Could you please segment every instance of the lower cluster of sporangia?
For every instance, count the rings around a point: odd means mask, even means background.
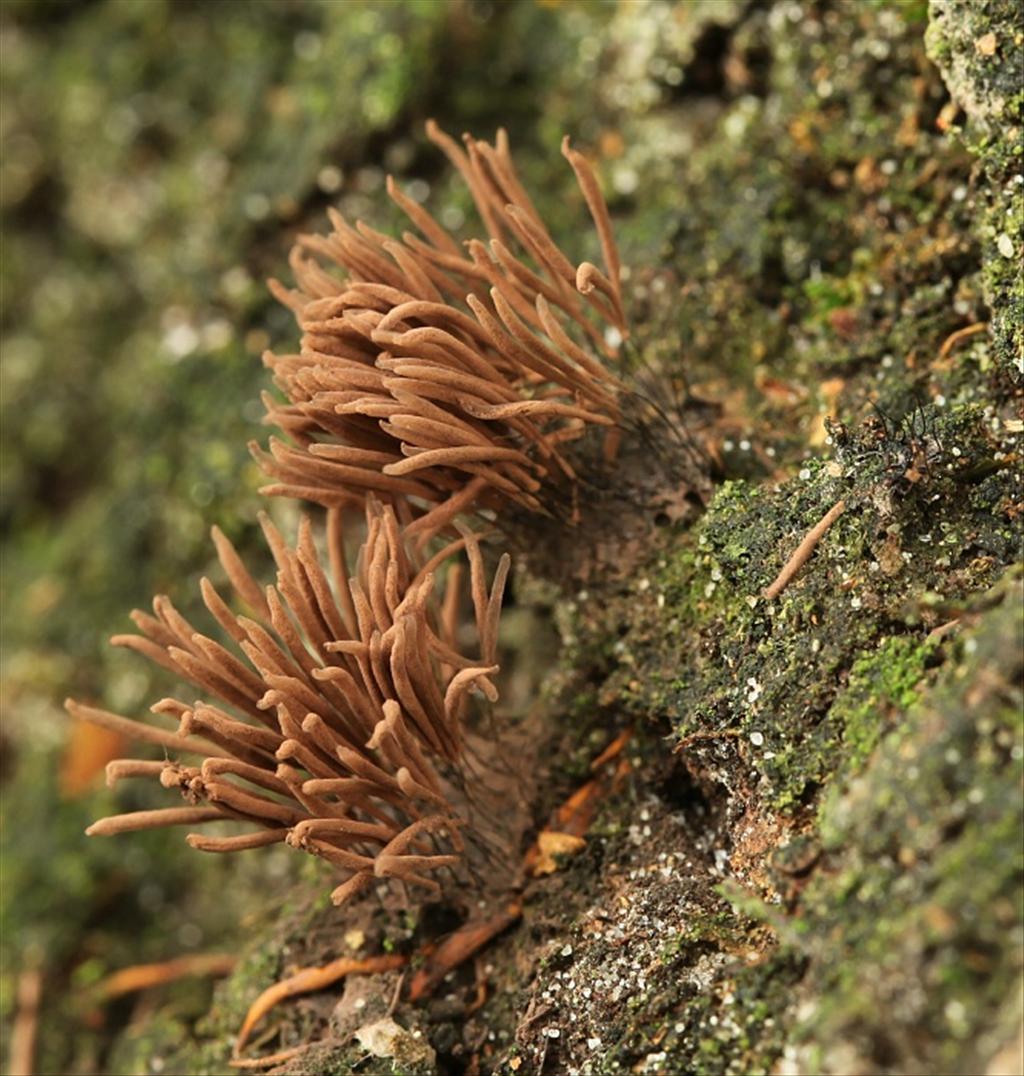
[[[164,758],[114,760],[107,767],[108,784],[145,777],[181,794],[185,805],[107,816],[87,831],[99,835],[184,824],[191,847],[216,854],[282,843],[327,860],[345,876],[331,896],[338,904],[387,878],[438,894],[444,871],[457,868],[478,823],[479,787],[491,772],[475,748],[488,733],[486,704],[496,701],[498,622],[510,561],[503,553],[488,582],[480,536],[462,520],[498,519],[505,506],[548,512],[545,490],[576,477],[562,447],[592,426],[616,428],[620,380],[596,357],[625,337],[618,260],[606,207],[586,159],[563,144],[596,227],[605,267],[571,263],[553,242],[514,171],[503,131],[493,146],[465,137],[463,149],[431,124],[427,130],[466,180],[490,239],[460,245],[389,179],[388,190],[419,232],[394,239],[333,214],[330,236],[301,236],[291,259],[298,290],[271,285],[294,312],[303,335],[298,355],[266,356],[285,401],[266,396],[267,415],[287,437],[254,452],[276,483],[265,491],[309,500],[325,509],[322,558],[310,519],[303,516],[293,548],[265,515],[260,521],[278,572],[275,585],[259,586],[228,539],[215,527],[213,536],[230,595],[204,577],[200,593],[219,637],[198,630],[163,596],[132,616],[139,633],[114,636],[113,643],[136,651],[189,683],[203,698],[163,698],[150,708],[160,724],[142,723],[69,699],[69,713],[162,750]],[[470,657],[459,642],[465,582],[476,628],[476,653]],[[350,566],[343,538],[357,515],[366,536]]]
[[[114,644],[134,649],[185,679],[207,698],[198,702],[165,697],[152,707],[153,713],[176,723],[176,729],[144,725],[71,701],[71,714],[165,748],[168,757],[161,761],[117,759],[107,766],[108,782],[146,776],[182,793],[189,806],[111,816],[94,824],[88,832],[104,835],[159,826],[234,821],[244,824],[241,834],[226,836],[187,835],[189,844],[206,852],[227,852],[283,842],[325,859],[350,875],[332,894],[338,903],[378,878],[392,877],[437,891],[432,873],[454,864],[464,845],[447,777],[462,755],[464,714],[473,688],[495,700],[497,626],[509,561],[504,555],[489,587],[477,538],[469,530],[427,561],[409,556],[395,510],[370,498],[366,510],[367,535],[351,577],[346,573],[339,512],[329,518],[331,572],[322,569],[309,520],[303,517],[296,547],[291,548],[266,516],[261,522],[278,570],[276,586],[259,587],[225,536],[214,530],[219,558],[236,600],[252,615],[238,615],[207,577],[201,581],[203,603],[220,628],[220,641],[195,629],[164,595],[155,598],[152,615],[137,610],[132,617],[141,634],[114,636]],[[474,658],[458,652],[456,639],[460,569],[449,562],[439,601],[439,570],[460,547],[468,552],[470,585],[481,652]]]

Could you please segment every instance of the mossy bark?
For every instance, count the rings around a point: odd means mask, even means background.
[[[508,89],[512,120],[543,142],[555,127],[581,125],[602,152],[629,274],[634,333],[623,358],[639,392],[661,405],[660,418],[640,407],[612,488],[594,496],[577,534],[515,522],[520,566],[504,666],[538,664],[541,639],[558,627],[562,648],[543,690],[544,744],[535,825],[589,776],[589,763],[623,729],[632,731],[620,782],[602,801],[582,851],[524,889],[522,918],[424,1003],[398,1002],[391,1015],[406,1034],[394,1057],[372,1057],[352,1035],[354,1011],[378,1017],[395,997],[397,975],[359,982],[281,1005],[259,1050],[307,1047],[273,1071],[288,1072],[992,1072],[1020,1072],[1022,706],[1020,405],[1024,312],[1021,296],[1022,15],[1010,0],[969,3],[634,4],[518,6],[500,17],[562,60],[561,68],[517,52],[514,64],[460,6],[402,6],[424,39],[423,79],[457,125],[492,117],[496,106],[479,87],[490,65]],[[326,904],[311,870],[277,910],[264,908],[242,963],[199,1022],[187,1006],[132,1021],[105,1065],[109,1072],[225,1072],[233,1035],[255,995],[294,968],[347,954],[417,950],[458,921],[444,904],[397,915],[374,903],[340,913]],[[418,106],[386,78],[373,91],[391,110],[352,137],[353,168],[374,138],[403,138]],[[763,594],[805,534],[840,500],[846,507],[793,581],[773,600]],[[564,235],[575,216],[553,164],[527,152],[525,168]],[[436,50],[453,41],[469,67],[447,88]],[[301,203],[306,169],[283,185]]]
[[[641,542],[591,518],[592,533],[579,536],[550,612],[563,632],[562,671],[546,705],[562,754],[545,772],[551,793],[570,788],[614,731],[632,726],[629,779],[601,808],[584,853],[526,889],[523,919],[482,956],[492,992],[482,1011],[467,1011],[472,973],[459,972],[443,1001],[397,1008],[397,1020],[433,1044],[441,1071],[560,1072],[1007,1072],[1019,1070],[1021,935],[1021,634],[1019,434],[1020,282],[999,236],[1019,237],[1020,101],[1010,91],[1022,30],[1012,4],[933,4],[928,47],[966,121],[962,144],[947,131],[957,115],[924,51],[922,5],[875,4],[837,10],[742,7],[729,11],[727,58],[748,89],[716,116],[716,127],[679,173],[652,188],[631,229],[642,243],[657,213],[658,258],[632,278],[641,313],[631,358],[635,371],[684,369],[693,395],[677,414],[714,448],[714,495],[700,520],[665,521],[645,486],[633,509],[645,528]],[[840,499],[846,507],[795,580],[773,601],[762,594],[803,535]],[[331,1058],[286,1063],[280,1071],[346,1071],[361,1055],[347,1045]],[[534,549],[526,563],[543,574],[553,558]]]

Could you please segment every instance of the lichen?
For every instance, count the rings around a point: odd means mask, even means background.
[[[1012,0],[987,0],[983,3],[956,3],[951,0],[932,0],[930,22],[926,38],[929,54],[940,69],[952,97],[967,116],[962,138],[978,160],[983,178],[976,189],[979,206],[975,226],[984,256],[983,278],[986,302],[991,312],[991,329],[996,355],[1017,384],[1024,380],[1024,283],[1020,271],[1024,225],[1024,99],[1020,78],[1020,54],[1024,39],[1018,7]]]

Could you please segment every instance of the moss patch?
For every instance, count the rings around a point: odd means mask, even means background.
[[[1018,6],[1010,0],[989,0],[974,4],[956,4],[933,0],[927,38],[929,54],[941,71],[953,99],[967,114],[962,136],[978,160],[983,175],[976,188],[979,209],[975,228],[984,250],[984,282],[986,302],[991,312],[991,333],[996,352],[1008,375],[1019,384],[1024,378],[1024,283],[1020,271],[1024,225],[1024,184],[1020,181],[1024,159],[1024,94],[1020,78],[1020,56],[1024,38]]]
[[[967,1072],[978,1070],[1018,1033],[1021,925],[1019,920],[1024,862],[1020,847],[1020,784],[1024,771],[1024,697],[1021,692],[1022,590],[1019,580],[1009,580],[994,597],[1003,603],[960,643],[940,682],[910,709],[900,727],[884,739],[865,773],[828,798],[818,819],[827,858],[799,903],[811,970],[802,992],[810,1001],[794,1036],[803,1068],[826,1072],[897,1070],[918,1066],[934,1071]]]

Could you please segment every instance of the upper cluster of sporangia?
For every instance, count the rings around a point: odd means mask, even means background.
[[[562,151],[573,168],[596,227],[605,269],[585,261],[575,267],[554,243],[515,173],[503,130],[493,145],[465,136],[464,149],[431,123],[426,131],[466,180],[490,240],[459,244],[420,206],[388,179],[387,191],[419,232],[405,231],[399,241],[358,222],[354,228],[332,211],[330,235],[301,235],[290,257],[297,291],[272,282],[274,293],[294,311],[302,333],[300,354],[264,356],[287,403],[266,396],[267,421],[279,427],[292,443],[271,439],[269,454],[253,446],[262,467],[277,481],[264,490],[335,506],[357,502],[369,488],[386,498],[411,497],[423,506],[438,505],[418,529],[431,529],[473,505],[498,506],[507,499],[534,511],[545,510],[544,486],[574,472],[561,447],[591,425],[615,426],[621,383],[596,356],[614,356],[614,343],[626,334],[619,280],[620,264],[606,207],[589,163],[564,140]]]
[[[70,714],[164,749],[163,760],[121,759],[108,764],[108,783],[145,776],[181,793],[187,805],[106,817],[87,831],[105,835],[160,826],[236,821],[245,829],[229,836],[188,833],[188,843],[205,852],[229,852],[282,842],[328,860],[347,876],[331,895],[337,904],[384,877],[438,891],[437,872],[456,865],[464,848],[467,717],[472,693],[496,701],[498,619],[510,558],[503,554],[488,585],[479,537],[457,520],[463,512],[510,503],[544,511],[544,489],[574,472],[561,447],[591,425],[615,427],[620,383],[597,359],[626,334],[619,282],[620,268],[608,215],[594,175],[583,157],[563,143],[596,227],[605,266],[572,265],[551,239],[516,175],[503,131],[492,145],[465,137],[463,149],[431,123],[427,133],[466,179],[490,240],[460,245],[389,179],[388,191],[418,231],[395,240],[333,214],[330,236],[301,236],[290,258],[298,289],[271,288],[294,311],[302,331],[300,353],[265,357],[287,402],[266,398],[268,418],[289,438],[254,452],[276,483],[266,489],[326,506],[327,570],[322,565],[311,522],[304,517],[293,549],[266,516],[260,521],[277,569],[276,586],[260,587],[217,527],[212,533],[234,603],[204,577],[201,598],[220,631],[220,641],[194,628],[165,596],[132,615],[140,634],[114,636],[113,643],[135,650],[184,679],[205,698],[160,700],[150,710],[169,724],[159,728],[69,700]],[[463,572],[459,552],[466,557],[479,654],[468,658],[457,642]],[[365,517],[366,537],[349,572],[342,516],[354,508]]]

